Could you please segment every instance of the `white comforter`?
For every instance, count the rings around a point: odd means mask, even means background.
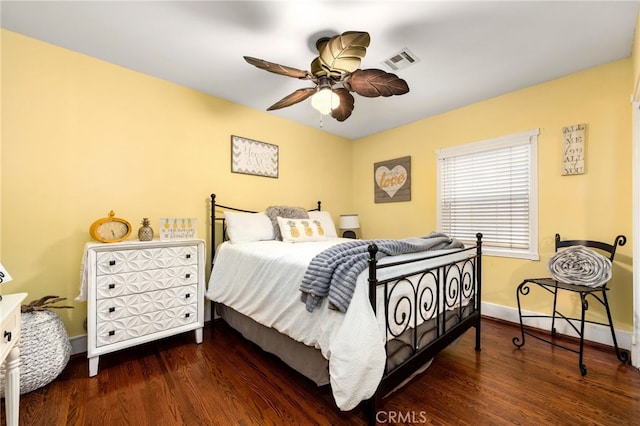
[[[350,410],[373,395],[383,375],[386,358],[384,346],[383,319],[377,320],[368,300],[367,270],[360,274],[352,300],[345,314],[328,308],[326,299],[312,312],[308,312],[301,301],[300,284],[307,267],[312,258],[326,248],[347,240],[338,238],[319,242],[287,243],[276,241],[266,241],[243,243],[224,242],[218,248],[206,295],[211,300],[228,306],[265,326],[273,328],[295,340],[318,349],[329,362],[330,381],[334,398],[338,407],[343,410]],[[380,259],[379,263],[422,255],[423,252]],[[389,268],[379,272],[379,278],[392,276],[395,268]],[[416,263],[422,267],[429,261]],[[443,251],[432,251],[436,254]]]

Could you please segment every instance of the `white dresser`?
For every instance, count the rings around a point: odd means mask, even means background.
[[[205,282],[204,271],[205,245],[203,240],[180,240],[164,241],[155,240],[147,242],[129,241],[108,244],[98,243],[87,245],[85,255],[88,313],[87,323],[88,341],[89,377],[98,374],[99,356],[108,353],[195,329],[195,343],[202,343],[204,320],[204,292]]]

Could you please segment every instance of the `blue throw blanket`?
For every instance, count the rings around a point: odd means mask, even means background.
[[[351,300],[359,274],[368,267],[368,246],[375,243],[378,248],[376,258],[420,251],[459,248],[465,247],[462,243],[441,233],[432,233],[426,236],[410,238],[399,240],[384,239],[372,240],[356,240],[332,246],[315,256],[311,261],[303,278],[300,288],[302,295],[301,299],[306,305],[307,311],[312,312],[324,297],[328,297],[330,308],[345,312]]]

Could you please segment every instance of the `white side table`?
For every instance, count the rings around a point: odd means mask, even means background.
[[[0,362],[5,363],[5,393],[6,423],[10,426],[17,426],[19,418],[20,380],[20,358],[18,342],[20,337],[20,327],[21,312],[20,307],[23,301],[27,297],[27,293],[18,293],[14,294],[3,295],[0,304]]]

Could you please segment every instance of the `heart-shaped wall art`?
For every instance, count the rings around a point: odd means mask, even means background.
[[[375,179],[378,187],[388,194],[390,198],[393,198],[396,193],[404,186],[407,181],[407,170],[402,165],[398,165],[390,169],[385,166],[378,167],[375,171]]]

